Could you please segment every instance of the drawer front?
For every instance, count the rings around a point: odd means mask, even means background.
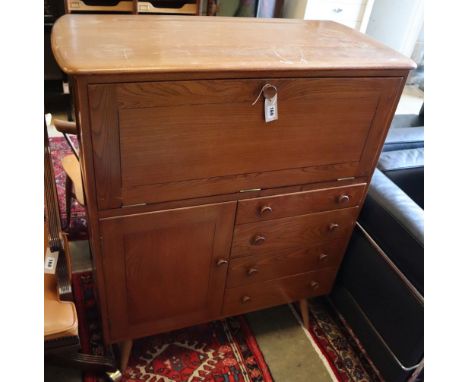
[[[236,220],[236,224],[241,224],[280,218],[311,213],[350,207],[359,205],[366,189],[366,184],[359,184],[357,185],[338,187],[301,192],[291,194],[251,199],[239,201]]]
[[[384,139],[390,111],[388,105],[397,97],[401,78],[308,78],[181,81],[88,85],[94,168],[99,209],[114,208],[135,204],[159,202],[232,193],[255,188],[263,189],[335,180],[339,178],[369,175],[376,153]],[[253,105],[263,86],[268,83],[277,87],[279,119],[266,124],[264,117],[263,96]]]
[[[365,2],[326,1],[321,0],[319,1],[315,1],[313,6],[306,16],[306,19],[329,20],[337,21],[342,23],[351,20],[357,21],[361,19],[365,9]]]
[[[347,240],[343,239],[308,248],[292,250],[286,253],[274,254],[258,256],[250,256],[233,259],[230,263],[228,273],[227,287],[230,288],[274,279],[330,267],[336,268],[339,264],[342,258]]]
[[[256,255],[278,254],[286,252],[292,249],[308,248],[315,245],[348,237],[354,225],[358,211],[358,207],[298,216],[285,218],[262,222],[250,223],[235,226],[233,242],[231,253],[231,258]]]
[[[318,271],[305,273],[293,276],[227,289],[224,296],[223,315],[234,315],[272,306],[295,301],[299,299],[327,294],[330,292],[337,272],[333,269],[325,269]]]

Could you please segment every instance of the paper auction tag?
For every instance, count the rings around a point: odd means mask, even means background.
[[[44,272],[48,274],[55,274],[59,253],[58,251],[54,252],[50,252],[50,248],[47,248],[45,259],[44,268]]]
[[[265,98],[264,104],[265,122],[270,122],[278,119],[278,109],[277,100],[277,96],[276,94],[271,98]]]

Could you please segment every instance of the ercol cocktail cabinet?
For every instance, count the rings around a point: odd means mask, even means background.
[[[69,75],[73,88],[81,154],[81,163],[89,220],[90,240],[106,343],[122,342],[128,351],[131,339],[329,293],[363,201],[367,187],[408,74],[415,64],[409,59],[358,32],[334,22],[293,20],[202,17],[152,17],[125,15],[67,15],[59,19],[53,29],[52,44],[57,63]]]

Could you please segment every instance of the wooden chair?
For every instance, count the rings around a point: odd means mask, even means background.
[[[116,363],[112,353],[110,356],[98,356],[80,353],[80,342],[78,330],[78,315],[74,304],[71,283],[71,264],[69,247],[66,233],[62,232],[61,228],[54,174],[48,146],[47,129],[45,125],[44,140],[44,168],[45,204],[46,220],[44,226],[44,256],[46,261],[53,258],[52,263],[56,262],[54,273],[44,273],[44,343],[45,359],[52,362],[89,371],[107,372],[106,377],[112,381],[120,381],[121,375],[116,368]],[[56,258],[51,254],[57,254]]]
[[[72,150],[73,154],[68,155],[63,158],[61,162],[63,168],[66,174],[65,196],[66,206],[66,223],[64,228],[69,228],[71,220],[71,208],[73,199],[75,199],[80,205],[85,206],[85,199],[83,189],[83,184],[81,175],[81,171],[78,152],[68,136],[78,134],[76,123],[53,118],[53,123],[56,129],[63,134]]]

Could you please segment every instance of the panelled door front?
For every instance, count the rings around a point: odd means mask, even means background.
[[[224,203],[106,219],[101,221],[103,270],[109,327],[107,331],[112,342],[128,338],[134,338],[208,321],[220,315],[231,244],[236,202]]]

